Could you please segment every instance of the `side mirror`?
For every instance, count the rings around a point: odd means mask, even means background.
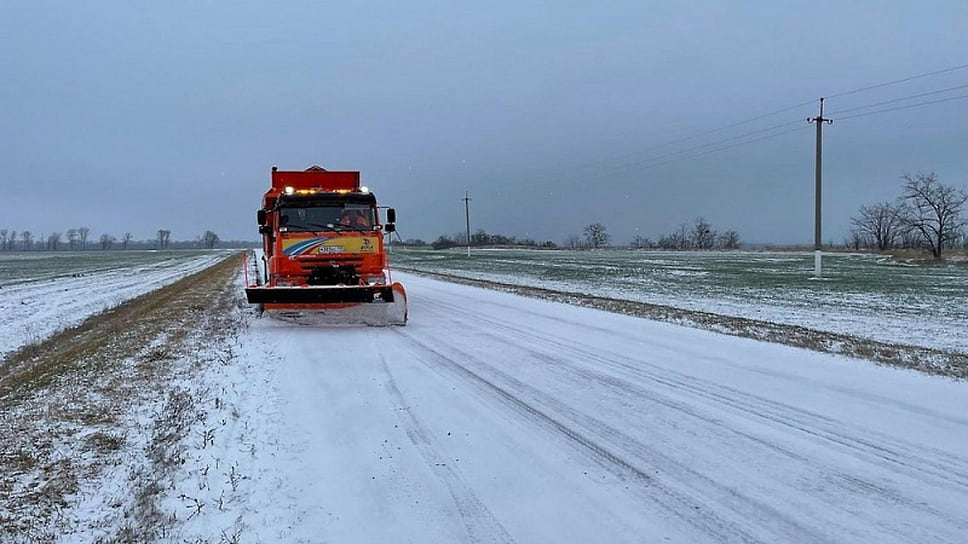
[[[390,233],[395,232],[395,225],[391,223],[387,223],[384,227],[385,232]]]
[[[259,209],[257,213],[257,222],[260,226],[266,224],[267,216],[266,210],[262,209]]]
[[[396,221],[396,216],[395,209],[393,208],[388,208],[387,211],[387,222],[390,223],[395,223]]]
[[[272,229],[270,226],[266,225],[261,225],[259,228],[259,233],[263,235],[268,235],[272,233]]]

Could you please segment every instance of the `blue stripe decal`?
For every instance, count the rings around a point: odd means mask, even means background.
[[[304,254],[322,245],[330,239],[326,238],[311,238],[288,247],[284,251],[285,254],[289,256],[296,256]]]

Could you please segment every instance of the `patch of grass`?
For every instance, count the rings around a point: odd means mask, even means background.
[[[167,346],[159,346],[151,349],[146,353],[141,356],[141,360],[148,363],[155,363],[166,360],[171,359],[172,357]]]
[[[121,449],[125,442],[124,435],[99,431],[89,435],[85,441],[84,449],[90,451],[100,454],[110,453]]]
[[[0,461],[4,467],[9,468],[16,472],[23,473],[29,472],[37,466],[37,461],[36,457],[30,454],[27,450],[22,448],[0,455]]]

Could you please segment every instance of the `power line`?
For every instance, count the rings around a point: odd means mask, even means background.
[[[743,141],[711,149],[698,153],[683,157],[679,157],[656,163],[645,165],[640,169],[648,169],[667,164],[684,160],[688,160],[727,149],[773,138],[804,130],[808,127],[802,126],[797,126],[796,128]],[[795,124],[799,125],[803,121],[796,121]]]
[[[579,170],[588,168],[630,157],[656,149],[669,146],[688,141],[704,136],[771,117],[802,107],[813,104],[812,100],[789,106],[773,111],[680,138],[652,145],[642,149],[573,167],[569,170]],[[842,97],[892,85],[915,80],[968,68],[968,64],[955,66],[894,80],[827,95],[826,98]],[[906,97],[910,99],[967,87],[968,85],[964,85],[943,90]],[[842,110],[840,113],[903,100],[897,99],[892,101]],[[721,142],[717,141],[707,145],[715,145]],[[763,129],[764,132],[771,129]]]
[[[661,148],[674,145],[778,115],[813,103],[812,100],[791,105],[783,108],[680,138],[652,145],[642,149],[587,163],[569,168],[568,173],[564,178],[552,175],[555,181],[563,181],[575,177],[574,172],[628,158]],[[800,122],[796,121],[740,135],[717,140],[682,150],[675,151],[629,163],[616,165],[612,169],[616,168],[620,171],[628,170],[630,166],[636,166],[667,157],[702,149],[767,131]],[[968,68],[968,64],[955,66],[845,91],[827,95],[826,98],[841,97],[876,89]],[[950,91],[968,86],[964,85],[883,102],[842,110],[838,113],[858,110]],[[712,152],[736,146],[731,145],[720,148],[715,148]],[[846,119],[861,116],[854,115],[841,118]],[[663,161],[659,164],[666,164],[680,159],[670,161]],[[759,141],[768,137],[758,138],[750,141]],[[743,141],[737,145],[744,145]],[[883,110],[882,112],[895,110]],[[650,168],[650,165],[642,168]]]
[[[657,143],[638,150],[621,154],[572,167],[568,171],[580,170],[590,168],[622,159],[628,158],[664,147],[670,146],[688,141],[731,128],[748,124],[763,119],[778,115],[813,103],[813,101],[810,101],[792,105],[781,109],[742,120],[687,136],[664,142]],[[707,145],[714,145],[719,142],[714,142]],[[769,129],[763,129],[761,131],[771,130]]]
[[[760,134],[774,131],[778,129],[801,123],[799,120],[784,123],[734,136],[729,137],[703,144],[680,150],[667,153],[646,159],[629,163],[623,166],[634,166],[651,162],[655,160],[699,150],[718,145],[735,140],[746,138]],[[758,138],[751,141],[756,141],[770,137],[771,135],[763,138]]]
[[[793,131],[787,131],[774,134],[767,134],[761,137],[724,146],[722,144],[770,132],[793,125],[799,125],[802,121],[797,120],[716,140],[695,146],[670,152],[634,161],[610,165],[596,173],[599,175],[617,173],[637,169],[647,169],[656,166],[700,156],[707,154],[706,152],[694,153],[715,146],[721,146],[710,150],[710,153],[788,133]],[[550,176],[530,182],[529,185],[538,185],[550,182],[557,182],[570,181],[576,179],[587,179],[588,175],[571,170],[563,175]],[[685,157],[670,158],[685,153]]]
[[[965,84],[938,90],[916,94],[894,99],[845,109],[837,111],[832,115],[837,115],[848,112],[894,103],[901,102],[918,98],[940,94],[968,87],[968,84]]]
[[[845,96],[884,87],[923,78],[950,72],[962,69],[968,68],[968,64],[956,66],[895,80],[859,88],[834,94],[826,95],[826,99]]]
[[[896,111],[917,107],[933,104],[941,103],[964,99],[968,98],[968,95],[959,95],[961,96],[952,97],[902,106],[890,108],[840,117],[841,120],[849,119],[867,116]]]
[[[582,176],[582,179],[599,179],[604,176],[609,176],[630,171],[646,170],[669,164],[693,159],[728,149],[782,136],[795,132],[807,130],[807,125],[801,125],[802,121],[797,121],[783,125],[795,124],[799,125],[792,129],[728,144],[678,157],[674,157],[655,162],[643,161],[621,165],[617,165],[611,168],[597,172],[589,176]],[[544,180],[528,184],[533,186],[544,184],[549,182],[568,181],[569,177]],[[653,158],[660,159],[669,155],[669,154]],[[729,140],[723,140],[716,143],[723,143]]]
[[[541,185],[550,182],[562,182],[580,178],[587,179],[589,175],[578,172],[602,165],[607,165],[604,170],[595,173],[595,177],[637,169],[647,169],[666,164],[677,162],[795,132],[798,128],[777,133],[767,134],[781,128],[802,122],[793,121],[737,135],[719,139],[698,145],[629,162],[613,164],[618,161],[720,132],[774,116],[812,104],[813,100],[795,104],[762,114],[679,138],[656,144],[634,151],[570,167],[566,170],[539,177],[533,181],[519,181],[518,184]],[[955,66],[827,95],[826,98],[841,97],[968,68],[968,64]],[[948,92],[967,87],[967,84],[841,110],[837,114],[880,106]],[[966,98],[955,97],[840,117],[842,119],[848,119]],[[748,137],[765,133],[764,136],[743,140]]]

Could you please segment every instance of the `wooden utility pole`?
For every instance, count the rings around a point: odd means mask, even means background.
[[[471,241],[470,234],[469,211],[469,201],[471,200],[469,197],[468,191],[465,191],[465,196],[462,200],[464,201],[465,205],[466,236],[467,248],[467,256],[470,257],[471,255]]]
[[[815,175],[816,192],[815,197],[815,245],[814,249],[815,263],[815,275],[818,279],[822,277],[822,247],[821,230],[822,174],[822,127],[823,123],[832,124],[834,120],[823,118],[823,108],[824,98],[820,98],[819,112],[818,117],[806,119],[810,123],[816,123],[816,152]]]

